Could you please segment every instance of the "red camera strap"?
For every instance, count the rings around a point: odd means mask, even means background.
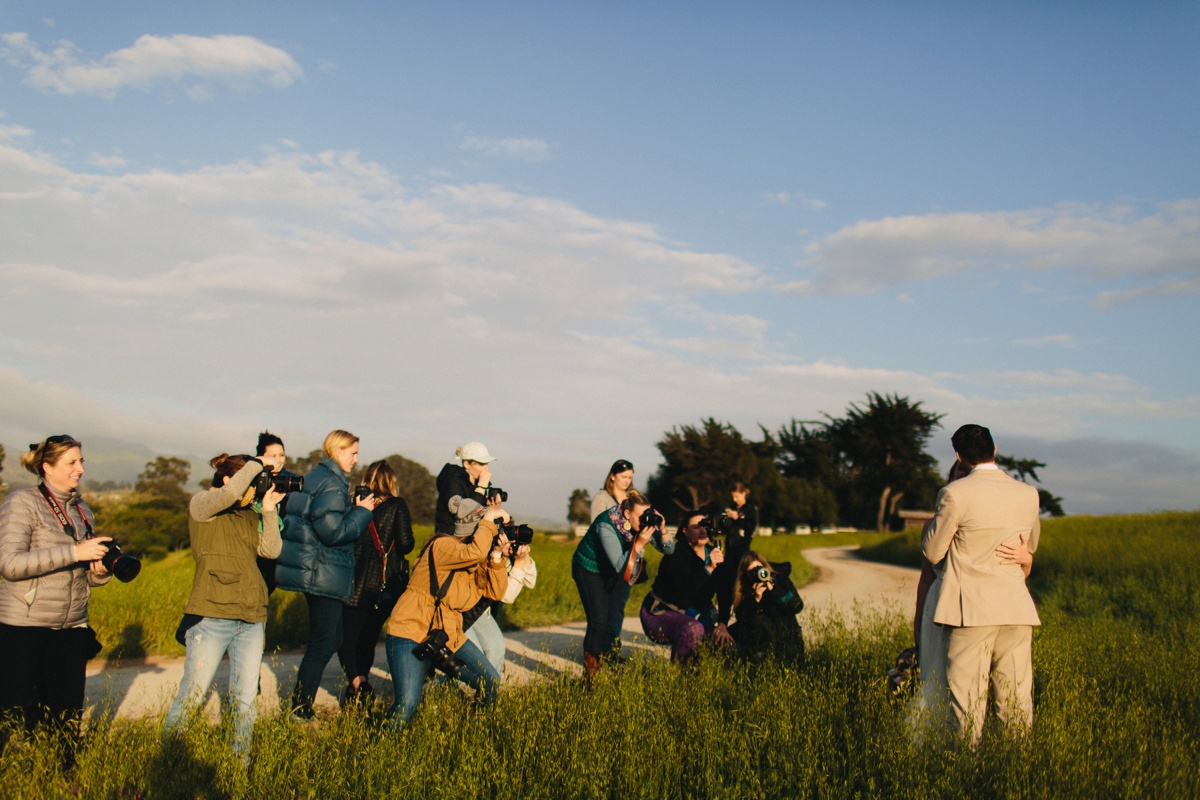
[[[65,511],[49,489],[43,483],[38,485],[38,489],[57,518],[64,531],[73,539],[78,540],[75,534],[75,526],[70,521]],[[82,508],[77,506],[80,517],[85,527],[86,533],[85,538],[91,538],[94,533],[92,522]]]

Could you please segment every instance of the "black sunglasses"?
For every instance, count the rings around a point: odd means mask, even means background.
[[[632,464],[628,461],[624,460],[619,460],[615,462],[610,470],[610,475],[615,475],[625,471],[631,471],[634,469]]]
[[[38,466],[39,473],[45,462],[45,454],[46,446],[53,444],[58,444],[75,441],[73,436],[66,434],[61,434],[47,437],[41,445],[42,453],[37,466]],[[28,445],[30,450],[37,450],[39,446],[37,443]]]

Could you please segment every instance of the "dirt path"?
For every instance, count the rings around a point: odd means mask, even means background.
[[[802,625],[836,612],[851,625],[867,611],[898,611],[911,618],[915,602],[916,570],[860,561],[853,552],[856,547],[806,549],[805,557],[819,569],[818,578],[800,590],[806,606],[800,618]],[[165,713],[182,678],[183,658],[152,657],[134,662],[90,662],[88,671],[87,702],[95,714],[137,717]],[[584,623],[578,622],[506,633],[507,655],[503,677],[503,685],[523,684],[535,679],[538,674],[579,675]],[[266,656],[262,667],[260,708],[263,713],[274,713],[293,685],[303,651],[287,651]],[[318,707],[335,708],[343,682],[338,660],[334,656],[324,673],[316,701]],[[644,638],[638,617],[627,617],[624,624],[625,655],[644,651],[665,657],[667,651]],[[377,647],[372,683],[381,688],[390,681],[383,645]],[[228,661],[219,668],[214,687],[226,687],[228,680]],[[209,713],[217,714],[218,702],[215,689],[209,696]]]

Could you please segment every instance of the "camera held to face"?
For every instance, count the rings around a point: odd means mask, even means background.
[[[268,491],[272,488],[279,493],[299,492],[303,490],[303,477],[294,475],[275,475],[268,470],[264,470],[256,476],[252,485],[255,491],[255,500],[261,502]]]
[[[647,508],[641,515],[639,519],[642,531],[648,528],[656,528],[661,531],[665,522],[664,517],[652,508]]]
[[[510,559],[515,562],[517,551],[520,546],[532,544],[534,532],[530,525],[525,524],[499,525],[499,532],[493,541],[493,547],[495,547],[499,537],[499,533],[503,533],[511,544]]]
[[[764,566],[760,566],[752,573],[755,583],[767,583],[771,578],[772,574],[770,569]]]
[[[486,489],[486,501],[490,502],[495,498],[499,498],[500,502],[504,503],[508,501],[508,493],[499,487],[491,486]]]
[[[722,513],[721,515],[707,515],[698,523],[701,528],[706,531],[710,539],[714,539],[718,536],[728,534],[736,526],[736,521]]]
[[[456,677],[458,670],[455,655],[448,647],[448,634],[442,629],[432,629],[426,637],[414,648],[413,653],[418,659],[430,662],[434,668],[451,677]]]
[[[140,560],[133,556],[124,554],[114,539],[104,543],[107,548],[106,552],[100,559],[104,567],[120,581],[126,583],[135,579],[139,573],[142,566]]]

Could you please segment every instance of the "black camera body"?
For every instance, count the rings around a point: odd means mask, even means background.
[[[485,499],[489,502],[494,498],[498,498],[502,504],[508,501],[508,493],[504,490],[498,487],[490,486],[486,490]]]
[[[754,575],[756,583],[765,583],[770,580],[772,574],[770,569],[764,566],[760,566],[755,571]]]
[[[372,490],[366,485],[360,484],[355,487],[354,494],[354,500],[357,501],[364,499],[373,494]]]
[[[649,527],[653,527],[661,531],[665,522],[664,517],[652,508],[647,508],[640,517],[640,521],[641,529],[643,530]]]
[[[500,527],[500,531],[506,536],[513,547],[515,554],[515,549],[520,546],[532,544],[534,531],[528,524],[520,524],[518,525],[505,525]]]
[[[106,553],[100,559],[103,566],[120,581],[127,583],[135,579],[140,572],[141,562],[136,557],[124,554],[114,539],[104,543],[107,549]]]
[[[256,476],[252,485],[255,491],[255,500],[260,501],[264,498],[266,493],[273,487],[276,492],[285,493],[299,492],[303,490],[303,477],[290,474],[282,474],[276,475],[265,469]]]
[[[458,670],[455,655],[448,647],[448,634],[442,629],[431,629],[428,634],[413,650],[413,655],[421,660],[430,662],[434,668],[451,677],[456,677]]]

